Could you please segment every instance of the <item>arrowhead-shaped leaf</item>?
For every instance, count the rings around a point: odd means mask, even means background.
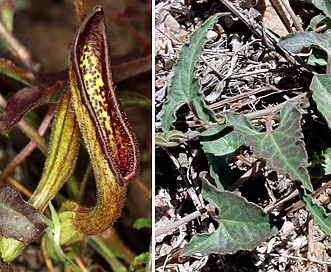
[[[211,176],[215,179],[218,189],[224,190],[231,184],[232,180],[232,172],[227,162],[228,156],[234,153],[240,146],[244,144],[243,138],[232,130],[232,129],[225,125],[220,125],[211,128],[201,133],[200,138],[201,143],[204,151],[209,163]]]
[[[302,189],[298,187],[301,199],[305,202],[306,205],[306,209],[312,214],[314,221],[315,224],[319,225],[326,235],[331,236],[331,218],[330,214],[327,214],[324,208],[316,204],[312,197],[309,195]]]
[[[268,168],[274,169],[280,173],[288,174],[292,180],[300,180],[306,189],[313,191],[307,169],[303,166],[308,166],[308,157],[304,143],[302,140],[303,136],[300,125],[301,115],[294,102],[288,102],[281,110],[280,114],[281,120],[279,126],[271,132],[259,132],[253,128],[245,116],[238,114],[229,112],[224,114],[228,125],[234,127],[235,132],[239,133],[244,138],[245,144],[251,148],[257,157],[266,159],[266,164]]]
[[[25,243],[29,243],[36,239],[47,226],[44,221],[42,215],[30,204],[24,201],[21,197],[18,191],[12,187],[6,184],[0,184],[0,234],[5,237],[15,239]]]
[[[218,229],[214,232],[194,235],[190,242],[185,245],[181,255],[185,256],[189,256],[195,253],[199,253],[203,255],[207,255],[212,253],[219,254],[235,253],[240,250],[250,250],[259,245],[268,237],[272,234],[269,221],[269,215],[263,212],[263,210],[255,204],[247,202],[247,200],[231,192],[223,191],[218,190],[210,184],[204,183],[203,185],[202,194],[207,201],[218,209],[220,216]]]
[[[322,164],[323,169],[324,171],[324,175],[328,175],[331,174],[331,148],[327,148],[323,153],[324,161]]]
[[[283,47],[289,51],[293,53],[298,53],[304,48],[312,47],[320,49],[324,51],[328,54],[329,58],[331,55],[331,30],[328,30],[323,33],[307,32],[298,32],[290,34],[285,37],[281,38],[279,44]]]
[[[324,14],[330,18],[331,18],[331,2],[328,0],[314,0],[314,5],[319,9],[322,11],[323,11]]]
[[[327,74],[329,75],[315,75],[313,78],[310,88],[313,92],[313,98],[316,104],[319,111],[323,116],[328,124],[329,128],[331,128],[331,92],[330,88],[331,80],[331,75]]]
[[[163,131],[171,130],[172,123],[175,121],[175,113],[179,106],[186,103],[192,103],[198,115],[198,117],[204,120],[208,120],[213,119],[213,112],[207,108],[203,100],[203,96],[199,93],[200,87],[199,80],[195,77],[196,67],[196,63],[202,53],[204,44],[207,40],[206,35],[207,30],[211,29],[216,22],[220,14],[210,17],[201,27],[198,27],[190,37],[190,41],[183,45],[182,51],[176,64],[173,69],[173,74],[168,90],[168,99],[163,106],[163,114],[161,118]]]

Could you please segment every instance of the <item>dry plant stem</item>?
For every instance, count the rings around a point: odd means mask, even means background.
[[[189,222],[199,217],[207,212],[208,212],[207,205],[206,207],[192,213],[164,227],[156,229],[155,234],[156,237],[167,233],[171,231],[172,231],[180,226]]]
[[[78,265],[82,272],[88,272],[88,270],[84,264],[80,257],[76,256],[74,259],[77,265]]]
[[[0,35],[3,39],[7,45],[7,47],[13,55],[21,61],[28,68],[34,70],[36,70],[36,64],[32,61],[29,53],[23,45],[9,32],[7,30],[0,20]]]
[[[272,210],[278,206],[284,203],[298,195],[298,190],[294,190],[291,194],[278,201],[278,202],[273,204],[269,206],[264,209],[265,212],[268,212]],[[311,194],[312,198],[316,198],[323,192],[327,189],[331,187],[331,180],[327,182],[327,183],[320,187]],[[304,207],[305,205],[303,201],[301,200],[293,204],[289,207],[285,209],[287,213],[288,212],[294,212],[299,209]]]
[[[258,111],[246,114],[244,115],[250,120],[258,118],[262,116],[267,116],[272,113],[275,112],[279,111],[288,101],[301,100],[307,97],[307,93],[303,93],[301,94],[296,96],[273,107]]]
[[[241,74],[234,74],[230,75],[227,77],[222,80],[229,79],[236,79],[250,76],[260,74],[265,74],[269,72],[271,70],[267,68],[264,69],[257,70],[249,72],[248,72]]]
[[[297,18],[297,17],[290,5],[288,0],[280,0],[285,8],[289,14],[294,23],[294,24],[296,27],[298,31],[304,31],[304,30],[301,24]],[[279,1],[277,0],[271,0],[272,2],[275,1]]]
[[[184,183],[184,187],[187,188],[187,192],[189,195],[196,208],[199,209],[203,207],[203,200],[199,198],[195,190],[192,185],[192,181],[190,180],[190,176],[189,172],[185,172],[181,166],[179,162],[168,150],[169,149],[164,148],[165,151],[175,166],[180,175],[181,175],[183,183]],[[189,165],[189,167],[188,171],[193,168]]]
[[[232,97],[225,98],[220,101],[216,102],[211,105],[210,104],[210,108],[214,110],[219,108],[225,105],[227,105],[244,98],[261,93],[266,92],[270,90],[271,91],[278,92],[276,93],[287,92],[291,90],[282,90],[270,85],[270,86],[263,87],[255,89],[254,90],[242,93],[239,94]]]
[[[0,182],[2,182],[6,180],[15,169],[15,168],[23,162],[32,152],[35,148],[36,147],[36,143],[32,141],[30,141],[15,157],[9,164],[5,167],[0,175]],[[39,136],[43,136],[47,130],[52,120],[54,111],[52,106],[50,104],[49,109],[44,118],[38,130]]]
[[[20,183],[14,179],[10,177],[8,177],[7,180],[8,183],[12,185],[16,188],[22,193],[28,197],[30,198],[32,195],[32,191],[31,193],[28,189],[21,185],[21,183]],[[2,173],[0,169],[0,174]]]
[[[257,24],[255,25],[253,29],[252,30],[251,24],[247,18],[235,7],[231,1],[227,0],[221,0],[222,3],[233,13],[249,28],[256,34],[261,38],[263,38],[264,35],[262,26]],[[268,38],[270,38],[272,43],[275,44],[278,42],[278,37],[275,36],[272,32],[267,29],[265,29],[266,35],[267,33]]]
[[[268,255],[273,257],[282,258],[287,258],[297,260],[308,262],[313,262],[318,264],[322,264],[330,266],[331,264],[331,262],[321,261],[315,260],[313,259],[311,260],[307,258],[294,256],[288,255],[282,255],[271,253],[268,254]]]
[[[272,204],[264,208],[264,212],[268,213],[269,212],[276,208],[276,207],[281,205],[291,199],[297,196],[298,194],[298,190],[295,189],[295,190],[288,195],[285,196],[275,203]]]
[[[296,28],[300,31],[304,31],[303,27],[302,26],[298,20],[297,17],[289,4],[288,0],[270,0],[275,9],[283,23],[286,28],[290,33],[293,32],[291,28],[291,25],[288,19],[287,18],[286,13],[285,15],[281,6],[282,5],[283,5],[289,14]]]
[[[282,90],[270,85],[270,86],[263,87],[247,92],[242,93],[232,97],[226,98],[220,101],[216,102],[209,106],[211,110],[215,110],[221,108],[221,107],[232,103],[238,100],[254,95],[271,90],[277,93],[292,91],[293,91],[293,89],[287,90]],[[279,110],[287,101],[284,102],[271,108],[270,108],[246,114],[245,115],[246,117],[250,119],[254,119],[255,117],[253,116],[266,116],[270,114],[270,112],[273,112]],[[304,93],[297,96],[290,99],[289,98],[290,101],[295,100],[299,100],[303,98],[306,94]],[[187,116],[187,120],[193,117],[194,116],[192,113]],[[193,133],[194,137],[199,136],[194,133]],[[219,113],[220,116],[223,113]]]
[[[257,162],[253,164],[252,168],[250,169],[245,173],[236,181],[228,188],[226,189],[229,191],[233,191],[240,186],[247,180],[256,173],[262,169],[265,165],[265,163],[261,161],[257,161]]]
[[[278,0],[270,0],[270,1],[276,12],[286,29],[288,33],[292,33],[292,26],[290,21],[287,17],[287,15],[284,10],[282,4],[281,6],[281,2]]]
[[[314,243],[313,226],[313,220],[311,217],[308,222],[308,250],[307,255],[309,260],[313,259],[314,249]],[[308,219],[310,217],[309,215]]]
[[[204,208],[204,201],[202,196],[200,192],[196,189],[198,186],[196,178],[198,175],[196,171],[192,165],[194,161],[194,157],[190,157],[189,160],[188,169],[186,175],[187,191],[193,203],[197,210]],[[200,218],[204,219],[208,216],[206,215],[205,215]]]
[[[42,153],[46,155],[47,154],[48,146],[48,145],[44,138],[39,135],[38,133],[30,124],[23,120],[21,120],[17,125],[21,130],[24,134],[26,134],[28,138],[35,142],[38,148],[39,149],[40,149]],[[6,101],[4,97],[0,94],[0,107],[5,108],[7,102]]]
[[[156,27],[155,31],[156,30],[161,33],[161,34],[167,38],[175,45],[182,46],[182,43],[181,43],[177,40],[168,34],[166,33],[162,30],[157,27]]]
[[[327,183],[320,187],[311,194],[312,197],[315,198],[316,198],[323,192],[327,189],[331,187],[331,180],[327,182]],[[303,201],[301,200],[292,205],[285,210],[288,212],[293,212],[299,209],[304,207],[305,205]],[[296,189],[296,191],[298,195],[298,191]]]
[[[265,212],[269,212],[270,211],[298,195],[298,190],[295,189],[290,195],[286,196],[277,202],[271,205],[267,206],[264,210]],[[311,194],[312,198],[316,198],[323,192],[327,189],[331,187],[331,180],[327,182],[327,183],[320,187]],[[294,212],[299,209],[304,207],[305,205],[303,201],[301,200],[293,204],[289,207],[284,210],[289,213]]]
[[[311,72],[311,68],[303,61],[300,58],[294,57],[288,53],[288,52],[277,46],[279,39],[277,36],[272,33],[269,29],[265,29],[265,35],[264,32],[262,25],[256,24],[253,29],[248,19],[228,0],[221,0],[222,3],[233,13],[249,28],[250,28],[252,32],[259,36],[261,39],[265,36],[267,36],[274,46],[276,46],[282,55],[286,56],[286,58],[290,63],[295,64],[299,63],[302,67],[302,69],[304,69]]]
[[[44,259],[49,272],[54,272],[54,269],[51,258],[50,258],[46,248],[45,239],[45,235],[42,236],[41,244],[41,248]]]

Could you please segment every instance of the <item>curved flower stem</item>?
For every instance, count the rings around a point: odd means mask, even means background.
[[[61,243],[68,244],[75,242],[81,239],[83,237],[79,233],[89,236],[95,235],[104,231],[117,219],[121,212],[125,200],[127,184],[119,185],[106,160],[103,155],[99,144],[96,138],[91,138],[85,141],[86,146],[91,158],[91,162],[94,170],[97,189],[97,203],[93,208],[81,206],[77,203],[69,201],[64,204],[60,211],[59,216],[62,226]],[[84,121],[84,126],[81,126],[82,134],[88,134],[96,136],[94,127],[90,119],[85,117],[87,113],[85,108],[82,107],[78,109],[76,107],[77,116],[81,116]]]
[[[35,208],[42,212],[47,207],[48,203],[55,195],[69,176],[73,168],[78,151],[80,135],[79,134],[79,130],[71,103],[70,102],[71,95],[68,89],[66,90],[61,99],[57,111],[57,115],[53,127],[53,131],[51,140],[49,153],[45,165],[42,177],[33,195],[29,201]]]
[[[97,190],[97,201],[94,207],[84,207],[73,201],[66,202],[61,209],[59,216],[62,225],[61,244],[70,244],[82,239],[83,235],[91,236],[101,233],[111,226],[114,221],[119,217],[124,204],[128,182],[137,176],[139,169],[139,155],[137,142],[124,113],[116,93],[112,75],[110,60],[110,49],[102,7],[97,6],[92,14],[86,18],[80,26],[76,34],[71,54],[71,60],[69,68],[71,95],[78,123],[88,152],[94,172]]]
[[[41,212],[43,212],[53,198],[69,176],[74,166],[79,146],[80,135],[73,108],[71,102],[71,94],[69,90],[65,90],[59,103],[56,116],[53,127],[49,153],[45,163],[44,170],[40,181],[37,187],[29,201],[33,206]],[[4,260],[10,261],[17,257],[26,246],[24,243],[10,239],[3,238],[0,242],[0,247],[2,254]],[[79,235],[80,239],[82,239],[84,235]]]

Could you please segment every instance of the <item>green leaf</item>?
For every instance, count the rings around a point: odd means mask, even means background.
[[[305,190],[301,189],[298,185],[297,188],[298,188],[300,195],[301,199],[306,203],[306,209],[312,214],[314,221],[315,224],[319,225],[326,235],[331,236],[331,218],[330,214],[327,214],[324,208],[316,204],[313,199],[310,195],[306,194]]]
[[[331,149],[330,147],[328,148],[323,152],[322,156],[324,157],[324,162],[323,160],[322,166],[324,170],[324,175],[328,175],[331,174]]]
[[[24,201],[21,196],[19,192],[14,188],[9,185],[5,184],[0,184],[0,234],[5,237],[14,239],[25,243],[29,243],[35,240],[44,230],[47,226],[41,214],[30,204]]]
[[[176,130],[170,130],[172,131],[168,131],[157,133],[155,135],[155,144],[156,146],[171,147],[177,146],[184,142],[188,140],[188,136],[184,133],[180,131]]]
[[[136,256],[130,266],[130,271],[138,271],[134,269],[134,267],[140,265],[144,265],[148,262],[150,255],[150,253],[149,252],[146,252],[142,253]],[[146,269],[142,270],[142,271],[146,271],[144,270]]]
[[[314,31],[323,24],[324,26],[325,24],[325,30],[327,30],[331,28],[331,19],[328,17],[320,14],[315,16],[311,19],[310,24],[306,29],[306,31]]]
[[[280,114],[281,120],[279,125],[273,132],[258,132],[252,127],[245,116],[238,114],[229,112],[224,114],[229,125],[234,127],[235,132],[239,133],[244,138],[245,144],[251,148],[257,157],[266,159],[267,168],[274,169],[280,173],[288,174],[292,180],[300,180],[309,191],[313,191],[307,169],[303,166],[308,166],[308,156],[306,152],[304,143],[301,139],[303,138],[300,125],[301,115],[296,106],[296,102],[288,102],[281,110]]]
[[[327,17],[321,14],[314,16],[310,21],[310,23],[306,30],[307,31],[315,31],[321,23],[323,23],[326,19],[327,21]]]
[[[322,164],[323,164],[324,161],[320,159],[316,152],[315,154],[314,152],[313,160],[310,162],[309,173],[310,177],[313,178],[319,178],[323,176],[324,176],[325,172]]]
[[[317,49],[313,49],[313,51],[311,55],[309,56],[308,61],[307,63],[312,66],[326,66],[327,64],[327,55],[323,50]]]
[[[330,18],[331,18],[331,2],[328,0],[314,0],[313,4],[319,9],[327,16]]]
[[[200,88],[199,80],[195,77],[196,67],[196,63],[200,56],[203,50],[203,46],[207,40],[206,37],[206,32],[213,27],[213,25],[217,22],[218,18],[222,14],[216,14],[210,18],[201,26],[196,29],[190,37],[190,41],[183,45],[182,51],[176,64],[173,69],[173,75],[168,90],[168,99],[163,106],[163,114],[161,118],[163,131],[169,131],[172,127],[172,123],[176,120],[175,115],[176,110],[183,104],[188,103],[194,107],[198,115],[198,117],[204,120],[213,120],[215,119],[212,111],[207,108],[205,104],[202,96],[199,92]]]
[[[203,255],[213,254],[232,254],[240,250],[250,250],[259,245],[271,235],[272,233],[270,229],[269,215],[263,212],[263,210],[255,204],[247,202],[245,198],[239,196],[231,192],[217,190],[215,187],[207,183],[203,183],[202,196],[211,204],[215,206],[219,211],[220,216],[218,229],[214,232],[194,235],[190,242],[184,246],[181,256],[190,256],[195,253],[199,253]]]
[[[152,228],[152,222],[151,218],[138,218],[135,222],[133,226],[134,229],[139,229],[137,230],[144,228]]]
[[[126,268],[122,262],[117,258],[118,252],[116,252],[116,249],[112,248],[112,245],[110,245],[105,241],[107,240],[102,239],[97,236],[92,236],[89,241],[89,245],[93,247],[93,249],[97,251],[104,259],[110,266],[113,269],[110,271],[127,272]]]
[[[331,80],[331,75],[315,75],[310,86],[310,88],[313,92],[313,96],[312,96],[316,104],[319,111],[323,116],[328,124],[329,128],[331,128],[331,92],[330,88]]]
[[[309,133],[305,134],[307,152],[310,159],[309,173],[311,177],[318,178],[331,174],[331,130],[326,123],[323,123],[319,121],[315,121],[310,124],[309,129]]]
[[[46,231],[47,236],[46,243],[47,248],[51,250],[49,251],[56,256],[55,257],[62,261],[65,264],[73,271],[75,272],[79,272],[81,271],[66,255],[62,250],[60,243],[61,224],[60,223],[58,216],[52,204],[50,202],[49,205],[51,213],[52,221],[53,224],[50,224],[50,226]]]
[[[244,144],[242,137],[236,133],[230,128],[225,125],[219,125],[211,128],[201,133],[200,138],[201,143],[205,154],[208,160],[210,167],[210,173],[216,182],[218,189],[224,190],[231,185],[232,179],[232,172],[227,162],[228,155],[234,154],[238,148]]]
[[[328,30],[323,33],[305,32],[298,32],[290,34],[280,39],[279,45],[283,47],[289,51],[295,54],[299,53],[303,48],[313,47],[316,48],[320,49],[324,51],[328,54],[328,57],[331,57],[331,30]]]

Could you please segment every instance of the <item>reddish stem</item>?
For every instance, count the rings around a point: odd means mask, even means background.
[[[34,141],[30,141],[15,157],[5,168],[0,175],[0,181],[3,182],[8,178],[18,165],[20,165],[32,152],[36,147],[36,143]],[[49,108],[38,130],[38,135],[43,136],[47,130],[50,124],[53,117],[54,111],[53,106],[49,104]]]

